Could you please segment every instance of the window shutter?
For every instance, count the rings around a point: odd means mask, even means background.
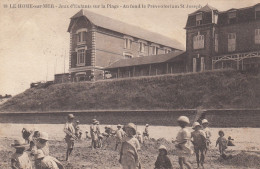
[[[193,58],[193,72],[196,72],[196,58]]]
[[[83,41],[86,41],[87,39],[87,32],[85,30],[83,33]]]
[[[77,61],[77,51],[76,53],[75,51],[71,53],[71,66],[72,68],[76,67]]]
[[[204,57],[201,57],[201,71],[204,71],[205,70]]]

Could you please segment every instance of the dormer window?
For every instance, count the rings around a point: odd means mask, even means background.
[[[125,39],[125,43],[124,48],[127,49],[131,49],[132,47],[133,38],[129,37],[124,36],[126,37],[123,39]]]
[[[133,58],[133,55],[130,53],[123,53],[125,59],[129,59]]]
[[[255,19],[260,19],[260,5],[259,5],[255,7]]]
[[[203,24],[202,23],[202,13],[198,13],[196,16],[196,26]]]
[[[75,33],[77,33],[78,43],[81,43],[86,42],[87,38],[87,29],[83,28],[85,29],[80,29]]]
[[[165,46],[164,50],[166,55],[167,54],[171,52],[171,49],[170,48],[166,48]]]
[[[228,24],[232,24],[236,23],[237,18],[236,15],[236,11],[232,11],[228,13]]]
[[[157,55],[158,53],[159,45],[154,44],[150,45],[152,46],[152,55]]]
[[[141,53],[145,53],[145,47],[147,44],[147,42],[142,40],[138,40],[139,44],[139,52]]]

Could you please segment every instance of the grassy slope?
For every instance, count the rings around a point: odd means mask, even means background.
[[[58,84],[50,86],[44,89],[28,89],[25,92],[14,97],[5,103],[0,108],[1,111],[38,111],[61,110],[75,110],[106,109],[180,109],[198,108],[196,107],[209,108],[259,108],[260,102],[260,75],[244,74],[234,71],[219,71],[215,72],[206,72],[197,74],[181,75],[177,76],[169,75],[145,78],[140,78],[102,81],[94,83],[84,82],[80,83]]]

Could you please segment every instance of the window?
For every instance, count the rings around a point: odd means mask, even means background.
[[[232,11],[228,13],[228,24],[232,24],[236,23],[236,11]]]
[[[228,36],[228,52],[232,52],[236,50],[236,33],[229,33]]]
[[[78,42],[85,42],[86,41],[86,37],[87,33],[86,31],[81,31],[83,32],[78,32]]]
[[[202,13],[200,13],[196,15],[196,26],[197,26],[202,24]]]
[[[77,52],[77,64],[80,65],[84,65],[85,63],[85,50],[83,49],[79,50]]]
[[[158,53],[158,47],[156,46],[152,46],[152,55],[157,55]]]
[[[134,56],[130,53],[125,53],[123,54],[125,58],[125,59],[129,59],[133,57]]]
[[[215,34],[215,52],[218,52],[218,34]]]
[[[128,38],[125,38],[125,48],[127,49],[131,49],[132,45],[132,39]]]
[[[204,35],[202,35],[198,34],[198,35],[193,37],[193,49],[200,49],[204,48]]]
[[[145,44],[143,42],[139,42],[140,47],[139,50],[140,52],[144,53],[145,51]]]
[[[255,29],[255,44],[260,44],[260,29]]]
[[[255,7],[255,19],[260,19],[260,5],[259,5]]]
[[[171,49],[166,48],[164,49],[165,53],[166,54],[171,52]]]

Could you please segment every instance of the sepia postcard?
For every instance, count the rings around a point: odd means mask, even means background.
[[[27,169],[168,169],[176,168],[185,169],[197,168],[216,169],[257,169],[260,165],[260,38],[260,1],[231,0],[79,0],[0,0],[0,7],[0,168]]]

